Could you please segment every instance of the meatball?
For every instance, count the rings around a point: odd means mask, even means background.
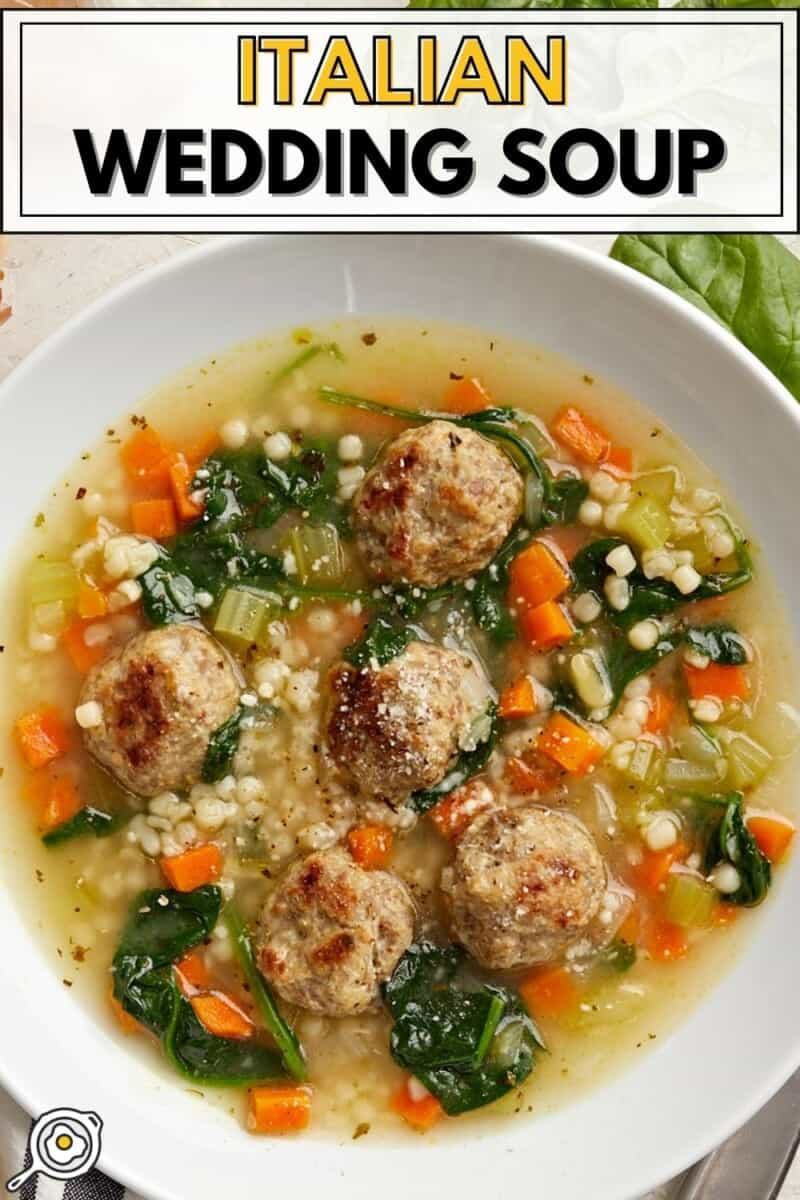
[[[528,806],[495,810],[476,819],[466,831],[457,848],[454,864],[443,871],[442,888],[453,934],[481,965],[495,970],[528,967],[557,958],[585,932],[600,908],[606,889],[605,865],[591,836],[577,819],[564,812]]]
[[[258,923],[257,958],[262,972],[286,1001],[320,1014],[339,1017],[360,1013],[380,1005],[380,984],[389,977],[414,938],[414,904],[404,882],[384,870],[367,871],[355,864],[345,849],[334,847],[292,864],[264,906]]]
[[[463,579],[488,565],[522,511],[523,482],[511,459],[493,443],[474,431],[438,419],[423,427],[408,430],[392,441],[377,464],[367,473],[354,499],[353,524],[358,549],[371,576],[380,582],[404,582],[434,588],[453,580]]]
[[[488,705],[487,685],[472,658],[427,642],[412,641],[403,652],[382,666],[359,669],[343,662],[333,666],[330,677],[331,705],[327,728],[328,752],[343,774],[363,795],[384,800],[394,807],[414,791],[437,784],[469,735],[470,726]]]
[[[207,633],[190,625],[172,625],[133,636],[119,652],[89,672],[78,703],[97,702],[103,712],[100,723],[82,731],[88,752],[122,784],[124,788],[147,798],[166,790],[186,790],[199,779],[210,735],[232,715],[238,706],[239,686],[228,656]]]

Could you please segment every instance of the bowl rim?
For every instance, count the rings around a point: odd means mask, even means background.
[[[246,245],[268,241],[307,247],[310,240],[340,241],[346,246],[348,239],[392,242],[404,238],[455,238],[500,243],[517,243],[524,249],[568,261],[611,281],[613,287],[644,296],[684,329],[697,329],[737,362],[739,369],[767,394],[795,428],[800,444],[800,408],[789,391],[728,329],[661,284],[609,256],[556,235],[460,233],[452,234],[343,233],[295,234],[262,234],[222,235],[159,262],[114,285],[55,329],[14,367],[0,385],[0,412],[13,403],[14,394],[57,348],[70,341],[75,331],[92,324],[98,314],[123,303],[132,295],[158,284],[159,280],[182,272],[200,260],[223,257]],[[719,1116],[713,1114],[691,1143],[650,1165],[644,1164],[631,1170],[631,1190],[620,1193],[619,1200],[636,1200],[643,1192],[663,1184],[716,1148],[756,1113],[800,1066],[800,1025],[793,1042],[787,1045],[782,1059],[763,1071],[760,1086],[732,1104]],[[184,1200],[179,1196],[162,1188],[148,1175],[143,1156],[124,1161],[103,1151],[98,1167],[123,1185],[152,1200]],[[23,1077],[8,1069],[4,1058],[0,1058],[0,1084],[27,1113],[35,1116],[41,1109]],[[477,311],[473,323],[480,325],[480,315]]]

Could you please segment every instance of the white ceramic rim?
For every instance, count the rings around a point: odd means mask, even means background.
[[[800,411],[788,391],[722,327],[656,283],[614,261],[557,238],[501,235],[465,235],[473,245],[476,241],[517,242],[522,255],[534,245],[536,253],[568,261],[609,281],[611,288],[638,295],[684,331],[699,331],[729,357],[756,392],[768,394],[776,409],[792,427],[800,447]],[[631,1200],[677,1174],[713,1149],[757,1112],[800,1065],[800,1024],[781,1055],[764,1064],[748,1094],[731,1100],[729,1107],[718,1115],[711,1113],[703,1126],[664,1153],[663,1157],[639,1161],[635,1151],[624,1176],[624,1191],[609,1191],[604,1182],[591,1200]],[[309,242],[303,235],[233,236],[201,246],[146,271],[111,290],[65,324],[36,349],[13,372],[0,388],[0,409],[7,409],[15,394],[56,349],[67,343],[77,329],[90,325],[98,312],[110,309],[200,259],[222,257],[243,244],[266,241]],[[147,1153],[114,1145],[101,1156],[101,1168],[128,1187],[153,1200],[186,1200],[184,1193],[158,1180],[151,1170]],[[14,1061],[14,1047],[6,1045],[0,1063],[0,1080],[15,1099],[33,1115],[52,1104],[38,1084],[30,1084],[24,1060]],[[513,1145],[502,1145],[503,1136],[495,1130],[490,1138],[500,1152],[512,1149],[525,1150],[526,1137],[537,1123],[511,1123],[505,1128]],[[378,1175],[357,1169],[345,1192],[336,1187],[332,1194],[357,1197],[373,1195]],[[405,1155],[407,1146],[384,1145],[369,1152],[370,1159],[395,1159],[398,1148]],[[296,1153],[302,1155],[308,1169],[313,1167],[314,1151],[324,1144],[295,1143]],[[349,237],[394,240],[397,235],[344,235],[327,235],[326,241],[337,237],[345,246]],[[578,1193],[552,1190],[553,1182],[547,1200],[578,1200]],[[381,1187],[384,1197],[400,1195],[385,1177],[385,1166],[378,1168],[386,1186]],[[603,1092],[613,1093],[634,1068],[629,1068]],[[419,1178],[413,1182],[417,1196],[439,1195],[420,1186]],[[586,1098],[570,1108],[577,1124]],[[730,974],[712,995],[716,998],[731,981]],[[779,888],[775,901],[786,900],[787,888]],[[702,1072],[695,1081],[698,1088],[703,1084]],[[617,1116],[624,1122],[627,1113],[620,1111]],[[664,1054],[666,1044],[652,1054]],[[503,1178],[503,1191],[512,1183]],[[682,1096],[673,1098],[677,1110]],[[367,1182],[367,1190],[353,1184]],[[465,1161],[470,1147],[463,1146]],[[481,325],[477,312],[473,324]],[[406,1191],[404,1179],[397,1183]],[[535,1177],[536,1163],[530,1165]]]

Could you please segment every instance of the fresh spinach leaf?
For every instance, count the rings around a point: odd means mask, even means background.
[[[360,669],[375,663],[382,666],[401,654],[419,634],[410,626],[397,624],[379,613],[372,621],[360,639],[346,647],[343,653],[343,658],[352,665]]]
[[[687,628],[685,635],[686,641],[691,648],[711,659],[711,661],[725,665],[744,665],[748,660],[748,653],[746,644],[743,638],[732,626],[720,624],[711,626]]]
[[[507,599],[510,563],[530,540],[530,530],[520,522],[511,532],[491,563],[474,577],[474,586],[471,592],[466,590],[475,624],[490,636],[493,641],[500,644],[512,640],[516,635],[516,623],[508,606]]]
[[[744,345],[769,368],[796,398],[800,400],[800,262],[775,236],[767,234],[628,234],[618,237],[611,251],[612,257],[654,279],[726,327]],[[724,7],[716,2],[709,7]]]
[[[240,705],[228,719],[211,734],[203,762],[201,777],[204,783],[215,783],[229,774],[238,746],[245,710]]]
[[[616,633],[612,636],[606,659],[606,665],[613,695],[612,710],[619,702],[628,684],[641,675],[653,669],[661,659],[670,654],[681,644],[683,634],[679,632],[668,634],[661,634],[655,646],[648,650],[638,651],[633,648],[624,634]]]
[[[451,1066],[466,1070],[475,1070],[482,1064],[505,1006],[504,999],[486,990],[474,992],[449,989],[429,995],[424,1004],[405,1009],[397,1018],[390,1036],[390,1052],[395,1062],[411,1070]]]
[[[42,842],[49,847],[57,846],[73,839],[89,835],[100,838],[107,837],[121,829],[130,819],[131,813],[110,813],[99,809],[91,805],[87,805],[55,828],[43,835]]]
[[[747,907],[756,906],[764,900],[771,885],[771,869],[769,861],[760,849],[745,823],[742,806],[743,798],[740,792],[716,799],[726,802],[718,827],[710,839],[706,854],[706,871],[710,872],[721,863],[731,863],[738,873],[741,882],[736,891],[725,896],[726,902]]]
[[[491,703],[480,720],[479,739],[473,749],[461,751],[454,764],[439,783],[428,789],[419,790],[413,793],[409,802],[413,810],[419,813],[425,813],[443,798],[461,786],[483,769],[489,760],[502,731],[503,724],[496,704]]]
[[[251,943],[241,916],[233,904],[229,903],[224,910],[223,917],[231,938],[235,954],[249,987],[251,996],[256,1003],[266,1027],[274,1039],[280,1051],[283,1064],[289,1074],[299,1081],[306,1080],[308,1072],[304,1050],[295,1033],[281,1015],[268,984],[257,966]]]

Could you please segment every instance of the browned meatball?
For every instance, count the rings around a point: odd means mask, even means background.
[[[527,967],[560,957],[570,944],[584,933],[599,910],[607,886],[604,862],[590,834],[572,815],[563,812],[528,806],[495,810],[473,821],[458,845],[454,864],[443,871],[442,887],[453,933],[481,965],[494,970]]]
[[[382,799],[394,806],[415,791],[438,783],[468,736],[471,725],[487,705],[486,684],[473,661],[467,655],[415,640],[402,653],[381,667],[356,668],[346,663],[335,664],[330,676],[331,706],[327,729],[328,750],[334,762],[363,795]]]
[[[262,972],[286,1001],[328,1016],[347,1016],[377,1007],[380,1001],[380,984],[389,977],[414,938],[414,904],[404,883],[392,874],[381,870],[367,871],[356,865],[344,849],[338,847],[312,855],[291,865],[261,911],[256,955]]]
[[[441,420],[406,431],[389,444],[378,463],[367,473],[354,499],[353,523],[358,549],[371,576],[381,582],[406,582],[432,588],[453,580],[462,579],[488,565],[522,511],[523,480],[508,456],[492,442],[472,430]]]
[[[88,752],[126,788],[147,798],[166,790],[186,790],[199,779],[210,735],[232,715],[238,705],[239,687],[228,656],[206,632],[188,625],[172,625],[133,636],[120,651],[88,673],[79,702],[97,701],[102,710],[102,723],[82,731]]]

